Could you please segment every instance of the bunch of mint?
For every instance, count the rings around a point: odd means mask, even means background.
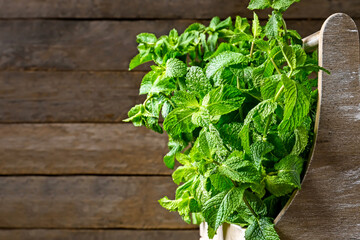
[[[151,61],[155,63],[144,77],[140,87],[140,94],[148,94],[145,103],[134,106],[129,112],[127,122],[132,122],[136,126],[144,126],[162,134],[164,128],[169,137],[169,152],[164,158],[165,165],[174,169],[175,159],[181,164],[172,174],[174,182],[179,185],[173,201],[165,197],[158,201],[163,207],[171,211],[177,211],[187,223],[199,223],[206,221],[208,225],[208,234],[211,239],[219,226],[225,222],[247,227],[245,239],[279,239],[274,227],[273,220],[288,200],[294,190],[300,188],[302,172],[312,144],[317,98],[317,79],[311,79],[310,74],[321,69],[317,64],[317,53],[306,53],[302,47],[302,39],[296,31],[287,29],[282,13],[296,0],[251,0],[249,8],[253,10],[270,7],[274,9],[265,26],[261,26],[255,11],[251,27],[246,18],[236,17],[234,23],[230,17],[222,21],[217,17],[213,18],[208,27],[198,23],[191,24],[180,36],[174,28],[167,36],[157,37],[150,33],[142,33],[137,36],[139,54],[133,58],[130,64],[130,70],[141,64]],[[159,124],[160,114],[164,120],[163,127]]]

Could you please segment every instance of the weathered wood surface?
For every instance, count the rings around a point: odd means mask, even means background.
[[[141,80],[145,72],[76,72],[28,71],[24,72],[12,71],[0,72],[0,122],[12,123],[15,122],[120,122],[127,117],[127,113],[131,107],[144,101],[145,97],[139,95],[139,88]]]
[[[155,1],[145,0],[134,0],[130,1],[124,0],[104,0],[100,1],[86,0],[15,0],[0,0],[0,18],[88,18],[145,19],[187,19],[191,18],[204,19],[208,19],[214,16],[226,17],[231,16],[240,15],[244,17],[252,17],[252,12],[247,9],[249,1],[234,1],[208,0],[189,0],[177,1],[159,0]],[[356,0],[355,1],[343,0],[320,0],[306,1],[294,4],[285,14],[285,18],[325,18],[335,12],[342,12],[347,13],[353,17],[360,17],[360,2]],[[259,11],[260,17],[267,17],[268,11]]]
[[[330,75],[320,71],[319,78],[319,103],[317,133],[316,143],[310,163],[302,184],[302,189],[298,191],[288,206],[280,214],[276,220],[276,227],[281,239],[292,239],[360,239],[360,233],[360,119],[360,102],[359,69],[360,65],[359,48],[359,35],[355,24],[350,17],[344,14],[333,14],[324,24],[321,30],[319,45],[319,64],[330,71]]]
[[[0,228],[69,228],[73,229],[82,228],[117,228],[140,229],[194,229],[195,226],[184,223],[177,212],[169,212],[161,207],[157,201],[165,195],[173,199],[176,186],[168,176],[160,177],[115,177],[83,176],[61,177],[47,177],[37,176],[35,177],[0,177]]]
[[[0,239],[5,240],[75,240],[142,240],[199,240],[199,230],[51,230],[37,229],[35,230],[0,230]]]
[[[166,168],[162,160],[163,156],[168,152],[167,143],[167,136],[155,133],[143,127],[135,127],[130,124],[0,124],[0,175],[19,174],[116,174],[135,175],[139,174],[144,175],[169,175],[172,171]]]
[[[176,28],[181,32],[196,20],[166,20],[144,21],[84,21],[62,20],[6,20],[0,22],[0,30],[1,34],[0,43],[0,70],[21,70],[25,69],[38,70],[71,70],[112,71],[127,70],[130,59],[137,54],[136,34],[143,32],[154,32],[159,36],[163,34],[167,34],[172,28]],[[297,29],[301,35],[306,36],[316,31],[321,27],[323,20],[289,20],[286,25],[292,29]],[[144,70],[149,69],[147,66],[140,66],[136,70]]]

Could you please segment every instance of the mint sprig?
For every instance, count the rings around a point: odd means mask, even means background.
[[[321,69],[317,64],[317,53],[306,53],[302,47],[301,37],[296,31],[287,29],[282,13],[293,3],[300,0],[250,0],[249,9],[262,9],[270,7],[274,9],[265,26],[261,26],[258,17],[255,13],[251,26],[246,18],[236,17],[234,23],[230,17],[222,21],[218,17],[214,17],[208,26],[197,23],[192,24],[181,35],[174,29],[167,35],[157,38],[153,33],[140,33],[137,38],[139,52],[130,63],[130,69],[149,61],[155,63],[144,77],[140,87],[140,94],[147,94],[145,102],[134,107],[129,111],[129,117],[125,122],[133,122],[135,126],[144,126],[162,134],[164,129],[169,137],[169,152],[164,158],[165,165],[174,169],[176,159],[180,165],[172,175],[174,182],[180,186],[176,190],[175,201],[165,197],[158,201],[162,206],[170,211],[177,211],[184,220],[189,223],[208,222],[209,237],[213,237],[218,227],[225,222],[247,227],[246,240],[269,239],[279,239],[274,227],[273,219],[285,204],[294,190],[301,188],[301,177],[312,142],[314,119],[317,98],[316,79],[310,79],[310,74]],[[163,124],[159,125],[160,115],[164,119]]]

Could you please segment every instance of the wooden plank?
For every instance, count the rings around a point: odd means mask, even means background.
[[[137,53],[135,37],[138,33],[145,32],[153,32],[159,35],[168,33],[170,29],[175,28],[182,32],[187,26],[196,20],[167,20],[145,21],[98,21],[44,20],[7,20],[5,21],[0,21],[0,31],[2,34],[0,41],[0,70],[20,70],[25,69],[48,70],[92,70],[109,71],[127,70],[130,59]],[[286,23],[290,29],[297,29],[304,37],[319,30],[323,21],[321,20],[311,20],[307,21],[290,20]],[[136,69],[140,70],[145,70],[150,68],[144,66]]]
[[[38,72],[29,71],[23,72],[0,72],[0,122],[12,123],[13,122],[119,122],[127,117],[127,112],[135,105],[144,101],[145,95],[139,96],[139,88],[144,72],[54,72],[44,71]]]
[[[223,18],[230,16],[240,15],[244,17],[252,17],[252,13],[247,9],[248,1],[241,1],[235,0],[224,2],[220,0],[191,0],[175,1],[159,0],[155,1],[143,0],[135,0],[131,1],[121,0],[104,0],[100,1],[84,0],[80,1],[76,0],[0,0],[0,18],[105,18],[128,19],[147,18],[154,19],[164,19],[168,18],[173,19],[208,19],[214,16],[219,16]],[[314,0],[312,1],[302,1],[293,5],[286,13],[286,18],[325,18],[335,12],[344,12],[349,14],[353,17],[360,17],[360,3],[356,0]],[[268,11],[260,11],[260,17],[267,17]]]
[[[32,177],[0,177],[0,228],[124,228],[147,229],[195,229],[197,226],[185,224],[176,212],[170,212],[160,206],[158,200],[164,196],[173,198],[176,186],[168,176],[158,177],[106,177],[100,176]]]
[[[360,104],[359,68],[360,64],[359,49],[359,35],[355,24],[350,17],[344,14],[333,14],[324,24],[321,30],[319,45],[319,64],[330,71],[331,75],[321,72],[319,74],[319,100],[316,129],[317,137],[312,157],[302,184],[302,189],[298,191],[292,200],[276,219],[276,227],[281,239],[287,240],[308,239],[360,239],[360,233],[360,163]]]
[[[98,240],[102,239],[107,240],[158,240],[162,239],[177,240],[199,240],[199,230],[47,230],[41,229],[39,230],[0,230],[0,239],[5,240]]]
[[[158,175],[168,175],[172,172],[164,166],[162,158],[167,152],[167,136],[155,133],[143,127],[137,128],[129,124],[0,124],[0,174],[93,174]]]

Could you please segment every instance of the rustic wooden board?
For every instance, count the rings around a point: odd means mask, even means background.
[[[302,184],[302,189],[297,192],[293,199],[276,220],[276,226],[281,238],[285,240],[306,239],[360,239],[360,233],[360,147],[360,96],[359,75],[360,71],[359,42],[359,35],[356,26],[350,17],[344,14],[333,14],[324,24],[322,28],[319,43],[319,64],[330,71],[331,75],[321,72],[319,76],[319,85],[320,96],[318,116],[317,135],[316,143],[310,163]]]
[[[196,20],[166,20],[144,21],[88,21],[56,20],[6,20],[0,22],[0,30],[1,34],[0,43],[0,70],[17,70],[21,69],[44,70],[95,70],[99,71],[114,70],[127,70],[130,59],[137,53],[135,36],[139,33],[144,32],[155,32],[158,36],[162,34],[167,34],[171,28],[176,28],[182,31]],[[308,35],[320,29],[323,20],[311,20],[307,21],[289,20],[287,24],[289,28],[295,28],[304,36]],[[137,68],[139,70],[149,69],[146,66]]]
[[[73,229],[82,228],[123,228],[146,229],[195,229],[196,226],[186,224],[176,212],[170,212],[162,208],[157,201],[165,195],[173,199],[176,186],[168,176],[160,177],[116,177],[82,176],[60,177],[28,177],[0,177],[0,228],[69,228]]]
[[[45,230],[41,229],[39,230],[0,230],[0,239],[5,240],[163,240],[167,239],[172,240],[199,240],[199,230]]]
[[[145,100],[145,95],[139,96],[139,88],[141,80],[145,72],[62,72],[36,71],[16,72],[11,71],[9,72],[0,72],[0,122],[5,122],[9,123],[18,122],[120,122],[127,117],[127,112],[136,104],[141,103]]]
[[[147,175],[168,175],[172,172],[163,165],[163,156],[168,152],[167,143],[167,136],[155,133],[143,127],[136,128],[130,124],[0,124],[0,174],[4,175],[15,174],[119,174],[132,175],[136,174]]]
[[[214,16],[218,16],[223,17],[239,15],[246,17],[252,17],[252,13],[247,9],[248,1],[241,1],[235,0],[231,1],[211,0],[189,0],[177,1],[159,0],[155,1],[145,0],[134,0],[130,1],[122,0],[104,0],[100,1],[84,0],[80,1],[76,0],[0,0],[0,18],[99,18],[136,19],[140,18],[145,19],[158,19],[162,18],[179,19],[187,19],[191,18],[202,19],[208,19]],[[314,0],[312,1],[302,1],[293,5],[284,15],[288,18],[325,18],[335,12],[344,12],[349,14],[353,17],[360,17],[360,3],[356,0],[349,1],[339,0]],[[260,11],[260,17],[267,17],[267,11]]]

